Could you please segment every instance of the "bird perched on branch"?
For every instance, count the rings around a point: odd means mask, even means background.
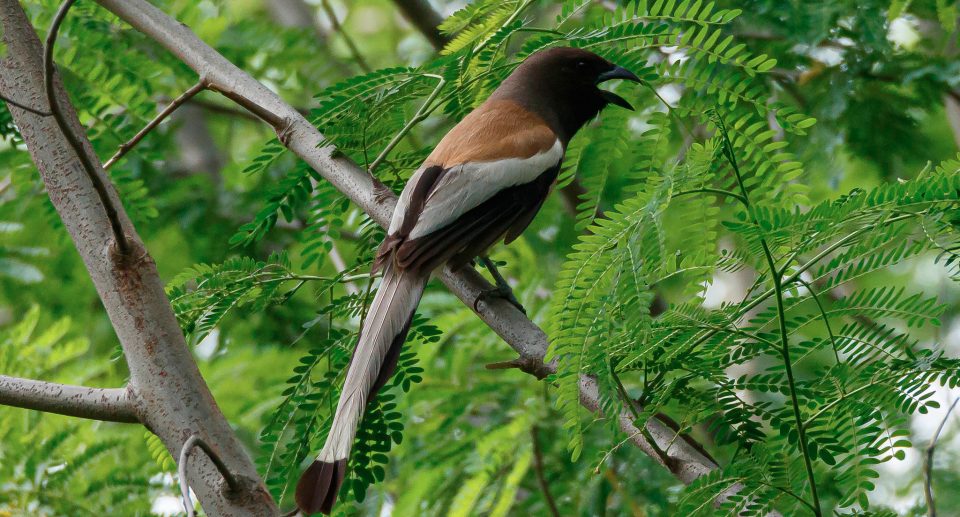
[[[530,55],[484,102],[447,133],[421,167],[411,177],[400,196],[385,239],[378,250],[373,268],[384,276],[362,327],[323,451],[299,479],[295,501],[303,512],[330,514],[345,475],[351,447],[367,402],[382,388],[393,373],[407,332],[431,272],[446,262],[453,268],[465,266],[501,239],[508,243],[517,238],[532,220],[544,202],[558,174],[567,145],[576,132],[610,103],[632,110],[626,100],[597,86],[611,78],[640,82],[636,74],[586,50],[570,48],[552,48]],[[520,307],[490,261],[484,260],[499,284],[496,292]]]

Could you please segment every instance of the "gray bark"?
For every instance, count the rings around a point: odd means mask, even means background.
[[[160,438],[174,457],[178,457],[184,442],[195,433],[211,445],[240,482],[241,489],[235,492],[225,492],[222,475],[205,455],[195,454],[187,469],[187,480],[209,516],[276,516],[278,510],[261,482],[253,464],[220,411],[203,380],[176,320],[153,261],[126,215],[112,185],[109,190],[133,249],[132,258],[121,261],[111,249],[113,237],[104,209],[78,159],[51,117],[42,117],[11,107],[14,119],[39,170],[51,200],[71,237],[90,275],[123,349],[130,373],[129,389],[139,420]],[[38,106],[45,106],[43,91],[42,46],[17,0],[0,0],[0,16],[7,53],[0,65],[0,92],[12,92]],[[75,133],[85,135],[72,106],[57,80],[59,102]],[[84,147],[94,160],[100,177],[107,179],[87,140],[82,137]]]
[[[134,399],[128,389],[120,388],[94,388],[60,384],[0,375],[0,405],[4,405],[84,418],[125,423],[140,423]]]

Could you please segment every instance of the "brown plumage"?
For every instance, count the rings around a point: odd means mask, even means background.
[[[378,250],[373,270],[385,273],[365,319],[324,448],[298,482],[295,500],[304,513],[331,512],[347,470],[347,460],[364,407],[391,376],[422,292],[432,271],[444,263],[460,268],[503,238],[508,244],[522,233],[542,206],[559,172],[564,150],[578,129],[610,103],[630,108],[624,99],[596,87],[599,82],[616,78],[639,81],[633,74],[586,50],[556,47],[531,55],[479,106],[451,130],[409,180],[400,197],[386,237]]]
[[[528,158],[540,152],[548,151],[558,137],[542,118],[513,100],[505,99],[491,99],[468,114],[462,121],[449,131],[424,162],[425,166],[439,166],[445,169],[464,163],[496,161],[505,158]]]

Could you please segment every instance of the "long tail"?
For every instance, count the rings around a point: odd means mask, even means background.
[[[296,488],[296,503],[307,515],[319,512],[330,514],[346,472],[346,465],[354,438],[368,400],[372,399],[391,377],[395,369],[401,348],[428,278],[418,274],[394,270],[393,265],[388,265],[381,284],[365,319],[357,346],[352,357],[330,431],[323,448],[316,459],[302,475]]]

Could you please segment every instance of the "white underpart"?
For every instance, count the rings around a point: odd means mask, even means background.
[[[469,163],[455,166],[445,174],[428,198],[415,226],[409,235],[411,239],[427,235],[451,223],[465,213],[481,204],[503,189],[531,182],[550,168],[556,166],[563,157],[563,147],[558,138],[550,149],[526,158],[512,158],[493,161]],[[389,230],[390,234],[399,229],[413,190],[422,175],[422,168],[413,175],[401,194]]]
[[[330,462],[347,458],[359,423],[363,415],[368,395],[377,378],[384,359],[393,341],[417,307],[425,285],[425,279],[408,274],[395,272],[389,265],[362,327],[361,337],[348,370],[331,428],[324,446],[317,459],[321,461]]]

